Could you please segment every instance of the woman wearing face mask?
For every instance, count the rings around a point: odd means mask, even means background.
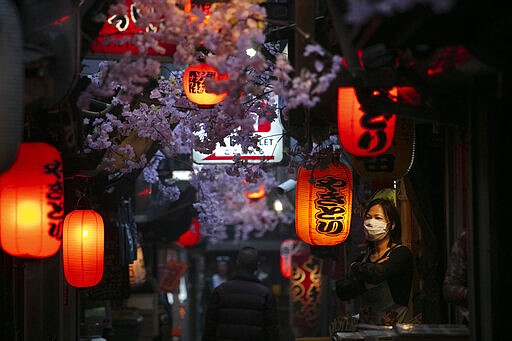
[[[364,215],[364,230],[369,247],[365,253],[355,259],[350,268],[350,278],[336,282],[336,295],[342,300],[349,300],[357,297],[361,298],[361,305],[359,317],[360,323],[384,325],[390,325],[403,322],[406,314],[412,285],[413,271],[413,261],[412,254],[408,247],[401,244],[401,226],[399,213],[391,201],[381,198],[372,200],[367,206]]]

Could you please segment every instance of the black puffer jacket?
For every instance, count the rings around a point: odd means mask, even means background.
[[[262,284],[254,274],[240,272],[230,280],[215,288],[211,295],[205,318],[205,323],[202,341],[275,341],[279,340],[278,331],[278,316],[275,298],[269,288]]]

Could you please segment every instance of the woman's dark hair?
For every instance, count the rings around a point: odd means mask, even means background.
[[[395,225],[394,229],[390,231],[390,243],[396,243],[401,244],[401,224],[400,215],[395,205],[390,200],[381,198],[376,198],[378,199],[374,199],[367,203],[364,213],[363,220],[370,208],[377,205],[381,206],[387,219],[388,219],[390,223]]]

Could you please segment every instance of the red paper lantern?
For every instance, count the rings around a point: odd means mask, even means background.
[[[339,244],[346,240],[350,230],[352,207],[352,172],[347,164],[340,162],[332,163],[326,170],[310,170],[300,167],[298,171],[296,187],[296,231],[299,238],[307,244],[322,246],[331,246]]]
[[[52,256],[57,253],[61,245],[63,209],[63,179],[61,155],[57,149],[48,144],[40,142],[20,143],[16,160],[11,167],[0,175],[0,243],[4,251],[13,256],[25,258],[44,258]]]
[[[412,120],[398,117],[396,123],[396,129],[395,134],[391,148],[383,154],[372,157],[359,157],[352,155],[348,155],[348,160],[354,169],[362,178],[374,180],[377,179],[381,181],[392,181],[400,178],[406,175],[412,166],[414,160],[415,144],[415,126]]]
[[[293,269],[292,264],[292,256],[296,247],[299,243],[299,241],[294,239],[286,239],[281,243],[280,248],[280,267],[281,273],[284,278],[290,279],[292,274]]]
[[[383,153],[389,149],[393,140],[395,128],[396,115],[393,113],[385,113],[373,116],[365,113],[361,109],[361,105],[358,100],[354,87],[340,87],[338,90],[338,131],[339,139],[343,147],[348,153],[358,156],[375,156]],[[397,88],[393,87],[388,93],[391,98],[396,100],[397,92]]]
[[[228,74],[221,74],[213,67],[205,63],[200,63],[198,64],[189,66],[184,72],[183,77],[183,88],[188,99],[192,102],[196,103],[200,107],[209,108],[218,103],[224,100],[227,95],[227,92],[219,94],[206,91],[206,79],[210,78],[216,81],[225,80],[228,78]]]
[[[137,19],[140,14],[135,0],[124,0],[123,3],[126,7],[126,12],[112,15],[106,19],[101,29],[95,37],[96,37],[91,43],[89,52],[97,58],[106,59],[119,59],[129,51],[132,55],[137,55],[141,53],[136,45],[129,42],[129,38],[144,34],[147,29],[155,29],[155,26],[142,27],[137,23]],[[160,41],[159,44],[164,50],[164,52],[156,51],[152,48],[147,49],[146,53],[151,56],[161,57],[164,61],[169,62],[176,49],[176,45]]]
[[[63,262],[65,278],[69,284],[75,287],[90,287],[99,283],[102,278],[104,269],[104,224],[101,216],[93,210],[83,210],[79,209],[70,212],[64,219],[63,238]]]
[[[177,243],[185,247],[190,247],[196,245],[199,241],[201,237],[200,231],[200,227],[199,222],[197,217],[193,217],[190,228],[178,238],[178,239]]]

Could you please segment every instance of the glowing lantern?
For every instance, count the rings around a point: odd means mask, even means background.
[[[196,245],[199,241],[201,237],[200,231],[200,227],[199,222],[197,217],[193,217],[190,228],[178,238],[177,243],[185,247],[190,247]]]
[[[61,245],[63,209],[63,184],[62,161],[59,151],[51,145],[40,142],[20,143],[16,160],[12,166],[0,175],[0,243],[4,251],[13,256],[25,258],[44,258],[52,256],[57,253]]]
[[[99,283],[102,278],[104,269],[104,225],[102,217],[95,210],[85,209],[86,210],[79,209],[70,212],[64,219],[63,236],[63,262],[65,278],[69,284],[75,287],[90,287]]]
[[[396,180],[406,175],[412,166],[414,160],[415,140],[415,126],[412,120],[398,117],[396,122],[397,126],[391,148],[383,154],[372,157],[359,157],[352,155],[348,155],[348,160],[358,174],[365,179],[392,180]]]
[[[226,92],[220,94],[214,93],[206,92],[206,79],[210,78],[216,81],[225,80],[228,78],[227,74],[221,74],[213,67],[205,63],[200,63],[198,64],[189,66],[184,72],[183,77],[183,88],[188,99],[192,102],[196,103],[199,107],[206,108],[210,108],[215,104],[219,103],[224,100],[228,93]]]
[[[201,24],[197,25],[199,29],[202,25],[203,24],[206,25],[208,24],[211,13],[211,5],[213,5],[208,3],[202,4],[193,4],[191,0],[187,0],[185,4],[184,3],[183,12],[191,14],[192,12],[192,7],[196,7],[202,10],[205,14],[202,24]],[[188,21],[192,23],[198,20],[198,17],[194,15],[191,15]]]
[[[290,280],[292,273],[293,268],[292,265],[292,256],[296,247],[299,243],[299,241],[294,239],[286,239],[281,243],[280,248],[280,268],[282,276]]]
[[[338,90],[338,133],[340,141],[343,147],[348,153],[358,156],[375,156],[383,153],[389,149],[393,140],[395,128],[396,115],[393,113],[385,113],[377,115],[373,115],[363,112],[353,87],[340,87]],[[388,93],[392,100],[396,101],[397,92],[397,88],[393,87]],[[373,95],[383,95],[379,92]]]
[[[331,246],[341,243],[346,239],[349,233],[352,209],[352,172],[348,165],[340,162],[332,163],[326,170],[310,170],[303,168],[299,168],[297,177],[296,192],[296,231],[299,238],[310,245]]]
[[[245,190],[244,193],[245,197],[251,200],[258,200],[263,198],[266,196],[266,192],[264,187],[264,183],[261,183],[256,191],[250,190]],[[244,179],[244,184],[248,184],[247,183]]]
[[[145,27],[141,27],[140,22],[137,22],[141,14],[139,8],[137,8],[137,1],[129,0],[124,0],[123,3],[127,12],[121,13],[113,14],[106,19],[102,27],[91,44],[89,52],[102,59],[120,59],[125,53],[129,52],[133,55],[137,55],[141,53],[136,45],[129,42],[130,38],[143,34],[148,31],[154,31],[159,29],[152,25]],[[165,50],[157,51],[152,48],[147,49],[146,54],[153,56],[157,56],[166,61],[171,61],[169,57],[173,55],[176,49],[176,45],[159,41],[159,46]]]

